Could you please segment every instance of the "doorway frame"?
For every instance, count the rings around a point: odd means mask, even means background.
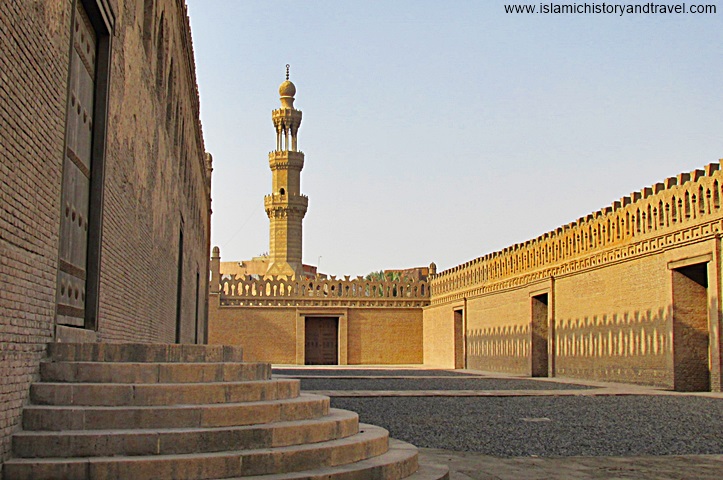
[[[530,377],[550,377],[550,345],[551,341],[550,328],[550,295],[549,291],[545,291],[530,295]],[[544,342],[544,351],[542,355],[538,355],[537,350],[543,350],[537,346],[538,341]],[[544,335],[536,335],[540,329],[544,329]]]
[[[544,376],[550,378],[556,376],[556,341],[555,318],[555,279],[551,276],[547,287],[534,289],[528,292],[530,313],[529,321],[530,331],[530,355],[529,360],[530,376],[532,376],[532,364],[533,360],[532,339],[532,311],[535,298],[543,295],[547,296],[547,375]]]
[[[707,357],[708,365],[708,382],[707,391],[721,391],[721,356],[718,324],[720,320],[719,305],[720,279],[720,260],[718,255],[720,244],[718,239],[714,252],[680,258],[667,263],[667,268],[669,272],[669,300],[671,308],[670,328],[673,335],[673,339],[671,355],[671,363],[673,382],[673,389],[677,391],[690,391],[686,384],[676,382],[675,374],[677,367],[675,349],[676,342],[675,333],[675,308],[674,275],[683,273],[678,270],[691,266],[705,264],[707,276],[706,298],[708,353]]]
[[[305,347],[306,317],[321,317],[334,318],[338,319],[338,349],[337,353],[338,365],[348,365],[348,309],[344,308],[297,308],[296,313],[296,365],[304,365],[306,356]]]

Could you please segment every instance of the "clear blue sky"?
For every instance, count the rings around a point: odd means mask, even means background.
[[[212,243],[221,247],[222,261],[244,260],[268,250],[268,223],[262,200],[272,187],[267,155],[276,145],[270,110],[278,107],[278,86],[284,79],[284,64],[289,63],[297,92],[295,106],[304,112],[298,146],[306,155],[301,191],[310,197],[304,225],[304,261],[334,275],[362,275],[374,270],[428,265],[432,260],[442,269],[535,237],[612,203],[621,197],[669,177],[723,158],[723,4],[714,0],[718,14],[585,15],[505,14],[502,2],[469,0],[321,1],[251,1],[187,0],[192,25],[206,149],[214,155]]]

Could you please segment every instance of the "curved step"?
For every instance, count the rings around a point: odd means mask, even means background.
[[[49,343],[48,348],[49,358],[56,361],[117,362],[243,362],[243,348],[238,346],[218,345],[175,344],[100,343]]]
[[[25,431],[17,432],[13,437],[13,452],[17,457],[30,458],[45,458],[92,457],[121,455],[160,455],[198,453],[267,448],[323,442],[347,437],[358,433],[358,414],[344,410],[332,409],[327,416],[315,419],[246,426],[182,429],[162,429],[102,430],[50,432]]]
[[[196,383],[271,380],[271,366],[267,363],[203,363],[199,362],[189,363],[160,363],[102,362],[73,362],[44,362],[40,363],[41,381],[46,382],[96,383]]]
[[[47,431],[115,429],[150,428],[180,428],[237,426],[318,418],[329,413],[330,399],[324,396],[302,393],[297,397],[284,400],[271,400],[252,402],[200,405],[145,406],[131,407],[100,406],[92,407],[37,405],[29,405],[23,408],[23,429]]]
[[[242,402],[291,398],[299,395],[299,380],[276,380],[259,381],[173,384],[165,383],[150,384],[90,383],[55,383],[47,382],[31,384],[30,399],[32,403],[48,405],[127,406],[195,404],[209,404],[229,402]]]
[[[44,480],[61,478],[69,480],[97,480],[106,479],[129,480],[151,480],[164,479],[185,480],[255,475],[301,471],[322,466],[336,466],[360,461],[385,453],[388,445],[388,432],[380,427],[361,425],[359,433],[350,437],[321,443],[266,449],[198,454],[139,456],[129,457],[125,456],[63,459],[56,458],[40,459],[10,459],[5,462],[3,468],[4,478],[18,480]]]
[[[418,470],[413,474],[405,478],[405,480],[449,480],[449,469],[446,465],[420,463]]]
[[[418,452],[417,448],[408,443],[393,439],[389,439],[388,451],[380,455],[356,462],[337,466],[324,466],[308,470],[288,473],[238,477],[228,480],[361,480],[372,479],[399,480],[405,478],[412,480],[449,480],[444,475],[448,470],[439,467],[432,469],[418,464]]]

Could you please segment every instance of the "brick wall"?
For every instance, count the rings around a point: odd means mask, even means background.
[[[115,33],[112,40],[102,232],[98,332],[67,328],[62,335],[102,341],[175,341],[179,234],[182,217],[184,233],[181,341],[203,340],[209,247],[210,184],[207,178],[190,34],[185,9],[181,0],[130,1],[110,0],[115,17]],[[72,1],[28,1],[0,2],[0,166],[0,418],[0,461],[9,455],[9,434],[18,427],[22,405],[26,402],[29,385],[37,376],[47,344],[54,339],[61,181],[64,147]],[[164,27],[163,42],[158,41],[161,23]]]
[[[6,458],[9,451],[9,434],[17,428],[21,408],[27,398],[29,384],[38,375],[38,364],[44,353],[46,343],[52,340],[60,207],[60,184],[63,154],[67,66],[70,17],[66,2],[24,2],[0,2],[0,106],[0,286],[0,425],[0,459]]]
[[[182,342],[192,342],[203,337],[203,307],[207,285],[209,229],[207,216],[210,206],[206,184],[203,141],[198,120],[198,102],[195,79],[195,67],[189,54],[186,13],[175,0],[158,0],[150,10],[144,11],[144,1],[119,3],[113,49],[108,127],[109,134],[106,162],[105,219],[103,234],[99,320],[101,338],[107,340],[175,341],[177,276],[180,232],[183,227],[182,292]],[[199,326],[196,332],[196,304],[199,308]],[[150,32],[144,32],[144,25],[150,25]]]

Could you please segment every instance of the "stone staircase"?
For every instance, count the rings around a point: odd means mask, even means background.
[[[23,411],[23,430],[13,435],[13,458],[3,463],[4,480],[83,479],[147,479],[160,480],[249,478],[262,479],[390,479],[428,480],[449,479],[446,467],[418,463],[417,449],[412,445],[389,438],[386,429],[359,423],[356,413],[331,408],[328,397],[299,393],[299,380],[271,378],[271,366],[264,363],[243,363],[241,348],[224,346],[150,344],[78,344],[58,343],[49,345],[49,359],[41,365],[41,382],[31,385],[30,402]]]

